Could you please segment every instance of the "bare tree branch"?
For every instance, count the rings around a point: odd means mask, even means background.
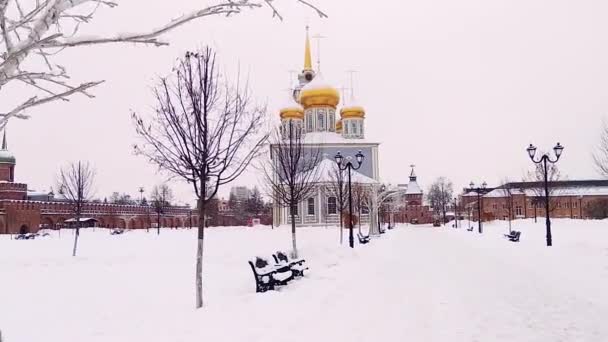
[[[239,81],[236,87],[226,82],[222,83],[215,53],[209,48],[205,48],[199,52],[188,52],[173,70],[172,78],[162,78],[154,91],[157,105],[151,121],[133,113],[133,119],[137,133],[144,144],[135,146],[135,152],[170,174],[191,184],[198,201],[199,223],[198,227],[197,278],[197,290],[196,307],[202,307],[202,261],[206,206],[216,194],[220,186],[230,183],[242,174],[253,159],[259,155],[268,137],[268,133],[262,131],[266,114],[266,107],[254,105],[247,86],[241,87]]]

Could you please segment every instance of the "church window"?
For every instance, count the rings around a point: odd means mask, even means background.
[[[315,215],[315,202],[314,198],[310,197],[312,198],[308,198],[307,203],[307,214],[313,216],[311,215]]]
[[[344,133],[347,135],[351,134],[350,133],[350,129],[349,128],[350,126],[348,121],[344,121],[346,122],[343,122]]]
[[[363,127],[363,122],[361,119],[359,122],[359,129],[360,135],[362,138],[364,134]]]
[[[329,121],[328,125],[329,131],[335,131],[335,119],[334,112],[332,111],[330,111],[329,117]]]
[[[317,111],[318,125],[318,129],[321,131],[325,131],[326,129],[326,111],[323,109],[318,109]]]
[[[515,210],[515,214],[519,216],[523,215],[522,207],[520,206],[516,206]]]
[[[357,126],[355,121],[351,121],[351,134],[353,135],[357,135]]]
[[[307,132],[312,132],[313,130],[313,116],[311,111],[308,111],[306,114],[306,126]]]
[[[331,215],[337,214],[337,202],[336,197],[329,197],[327,200],[328,214]]]

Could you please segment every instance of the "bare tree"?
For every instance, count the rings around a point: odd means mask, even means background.
[[[452,200],[453,196],[453,187],[452,182],[444,177],[438,177],[432,184],[428,192],[427,198],[431,205],[438,213],[441,212],[443,219],[443,223],[446,224],[446,209]]]
[[[109,36],[83,35],[79,34],[79,29],[92,21],[99,7],[115,8],[119,3],[107,0],[0,0],[0,93],[10,83],[26,85],[30,90],[24,98],[15,100],[15,106],[9,109],[0,109],[0,130],[4,127],[10,118],[28,119],[26,110],[44,104],[55,101],[68,101],[73,94],[81,94],[90,98],[94,96],[88,90],[104,82],[102,80],[74,83],[69,82],[70,75],[66,66],[60,64],[57,57],[67,48],[113,43],[127,43],[160,46],[169,44],[161,39],[164,34],[191,21],[214,16],[231,16],[236,15],[247,9],[257,9],[265,6],[271,10],[273,17],[283,18],[271,0],[219,0],[217,4],[201,6],[154,29],[136,33],[117,33]],[[306,0],[294,0],[312,9],[321,17],[327,17],[324,13]],[[146,2],[142,1],[142,11],[145,11]]]
[[[340,244],[344,243],[343,242],[344,218],[344,213],[347,207],[348,201],[347,195],[346,172],[345,170],[341,170],[336,164],[333,169],[327,171],[329,178],[330,182],[326,186],[326,190],[330,195],[336,199],[336,209],[339,215],[340,233]]]
[[[292,245],[292,257],[297,258],[298,254],[296,240],[296,219],[298,203],[302,202],[315,193],[320,175],[318,165],[321,160],[320,150],[312,145],[307,146],[304,142],[304,132],[302,127],[290,120],[288,124],[276,130],[270,148],[270,161],[262,168],[269,195],[273,198],[275,204],[288,208],[291,219]]]
[[[351,184],[352,197],[353,201],[353,211],[357,214],[358,222],[358,230],[361,234],[361,218],[364,207],[369,208],[367,203],[370,197],[369,190],[365,185],[357,182]]]
[[[502,183],[502,187],[499,187],[500,191],[502,191],[505,199],[505,209],[507,210],[507,214],[509,227],[509,232],[513,231],[512,230],[513,208],[513,201],[512,190],[510,185],[510,181],[506,178],[505,178]]]
[[[162,216],[165,212],[167,207],[171,206],[171,202],[173,199],[173,195],[172,191],[167,184],[163,183],[154,187],[151,194],[152,206],[157,216],[157,235],[160,235],[161,219]]]
[[[603,122],[600,136],[600,140],[593,154],[593,158],[595,166],[598,172],[604,177],[608,177],[608,124],[605,122]]]
[[[536,218],[536,209],[539,205],[544,208],[545,201],[544,178],[544,167],[543,163],[535,164],[534,170],[528,172],[524,179],[526,183],[530,184],[527,189],[531,190],[534,196],[532,200],[535,211],[535,220]],[[547,166],[548,183],[549,203],[549,211],[548,215],[556,209],[558,204],[557,200],[552,199],[556,192],[556,184],[561,178],[561,174],[556,164],[548,163]],[[526,189],[522,189],[524,192]]]
[[[180,178],[192,185],[196,197],[199,220],[196,271],[196,308],[203,307],[202,272],[204,232],[207,203],[215,196],[220,186],[231,182],[241,175],[266,142],[269,134],[261,132],[266,114],[266,108],[254,105],[246,83],[242,84],[237,78],[236,87],[221,80],[219,68],[216,63],[216,54],[208,46],[197,53],[189,52],[181,59],[173,70],[172,79],[162,78],[155,91],[157,105],[153,118],[150,122],[134,113],[133,118],[137,133],[143,141],[143,146],[135,146],[136,153],[144,156],[174,177]]]
[[[59,187],[66,198],[72,204],[72,210],[75,216],[76,222],[76,228],[73,249],[73,256],[76,255],[80,224],[80,220],[84,206],[87,201],[92,195],[93,190],[94,172],[92,168],[88,162],[84,162],[78,161],[78,162],[70,164],[60,170],[58,182]]]

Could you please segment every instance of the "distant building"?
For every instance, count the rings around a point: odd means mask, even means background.
[[[489,188],[480,194],[482,220],[502,220],[524,218],[545,217],[544,187],[542,182],[511,182],[495,188]],[[608,180],[568,180],[551,182],[550,191],[550,216],[557,218],[570,218],[574,219],[585,218],[592,218],[593,214],[589,211],[594,205],[601,202],[608,203]],[[478,220],[478,197],[476,192],[465,189],[460,198],[460,205],[463,210],[463,217]]]
[[[0,234],[8,234],[36,232],[44,227],[49,229],[74,226],[74,216],[71,204],[60,194],[31,191],[27,189],[27,184],[14,182],[15,174],[16,159],[7,148],[6,134],[4,134],[0,155]],[[148,206],[134,205],[122,205],[90,202],[85,204],[82,215],[87,221],[82,226],[94,225],[100,227],[140,229],[157,224],[157,217],[152,208]],[[161,227],[183,227],[192,222],[193,227],[197,225],[198,216],[193,214],[190,208],[182,206],[174,206],[166,208],[160,222]]]
[[[424,203],[424,195],[422,190],[418,183],[413,165],[409,177],[409,182],[406,184],[398,184],[399,191],[400,195],[382,208],[384,222],[404,223],[421,224],[427,224],[433,222],[433,213],[431,208]]]
[[[245,186],[232,186],[230,192],[230,196],[235,198],[238,201],[244,201],[248,200],[251,196],[251,190]]]

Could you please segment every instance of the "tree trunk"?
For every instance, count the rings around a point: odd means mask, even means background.
[[[72,256],[76,256],[77,246],[79,234],[80,222],[80,218],[78,214],[77,216],[76,229],[74,243],[73,248],[73,252]]]
[[[161,226],[160,219],[160,212],[158,212],[157,215],[157,235],[161,234],[160,233],[160,224]],[[200,212],[200,209],[199,210]]]
[[[201,199],[198,199],[198,210],[199,215],[198,230],[197,245],[196,264],[196,308],[201,308],[203,305],[202,278],[203,251],[204,245],[205,212],[205,206]]]
[[[296,242],[296,233],[295,212],[294,207],[295,206],[291,205],[290,210],[291,217],[292,239],[292,258],[298,258],[298,254]]]
[[[340,244],[343,244],[343,213],[341,210],[339,213],[340,217],[339,219],[340,221]]]

